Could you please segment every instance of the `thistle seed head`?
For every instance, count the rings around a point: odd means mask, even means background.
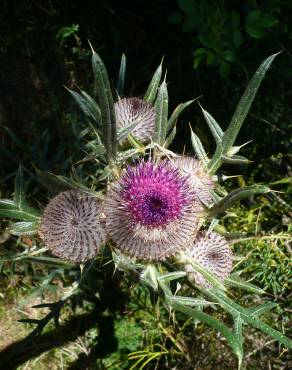
[[[105,210],[107,231],[118,249],[132,257],[136,257],[145,260],[162,260],[186,248],[190,245],[197,230],[198,220],[194,207],[195,197],[188,182],[187,177],[183,176],[169,163],[162,162],[159,166],[151,162],[142,162],[135,167],[128,167],[117,182],[112,185],[108,191],[104,209]]]
[[[199,235],[191,248],[188,252],[189,257],[216,276],[222,283],[229,275],[232,268],[232,253],[225,238],[215,232],[207,233],[204,232]],[[191,264],[187,264],[185,268],[188,273],[189,279],[195,281],[199,285],[206,287],[211,287],[211,284],[199,273],[193,268]]]
[[[211,177],[204,169],[202,162],[194,158],[187,156],[183,156],[181,157],[176,157],[171,159],[171,162],[179,169],[182,174],[189,176],[189,180],[193,190],[197,196],[201,201],[205,205],[209,205],[212,201],[212,197],[211,192],[214,188],[214,183]]]
[[[73,262],[84,262],[94,257],[98,254],[101,245],[105,243],[106,239],[106,234],[101,215],[101,203],[96,198],[88,196],[81,192],[74,190],[69,190],[59,194],[50,201],[43,213],[39,233],[45,244],[52,252],[54,255]]]
[[[121,99],[114,104],[116,118],[117,128],[120,129],[124,128],[129,125],[136,123],[136,125],[131,132],[133,136],[143,143],[149,142],[154,133],[155,123],[155,109],[152,105],[141,99],[134,97],[130,98],[125,98]],[[122,138],[121,143],[123,143],[127,140]]]

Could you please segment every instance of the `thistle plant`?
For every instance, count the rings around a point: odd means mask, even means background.
[[[260,314],[275,306],[244,308],[230,297],[229,290],[231,286],[262,294],[261,289],[232,276],[232,244],[228,235],[220,235],[220,216],[236,202],[254,195],[272,192],[264,185],[247,186],[228,192],[218,183],[216,173],[223,164],[247,164],[249,159],[237,154],[242,146],[235,146],[235,140],[258,90],[262,80],[277,54],[272,55],[264,60],[249,83],[225,132],[211,115],[200,106],[204,117],[216,143],[214,156],[208,156],[199,137],[191,129],[190,136],[195,155],[183,156],[168,149],[176,134],[176,124],[180,115],[194,100],[181,104],[169,115],[167,83],[162,78],[162,64],[158,67],[143,98],[124,96],[126,57],[122,57],[117,86],[113,91],[103,60],[92,48],[92,64],[94,79],[94,92],[93,97],[84,91],[69,91],[85,116],[94,139],[90,143],[90,156],[96,159],[97,186],[93,189],[64,176],[47,175],[68,189],[50,200],[42,212],[28,206],[24,196],[22,167],[17,173],[14,200],[0,200],[0,216],[18,220],[10,225],[10,232],[15,235],[37,234],[39,238],[40,253],[50,253],[70,263],[79,263],[82,269],[81,277],[63,299],[63,303],[72,296],[81,285],[83,277],[92,267],[91,260],[108,254],[115,268],[135,277],[134,281],[147,287],[169,310],[178,311],[213,328],[224,336],[238,359],[239,369],[244,358],[243,343],[243,325],[249,325],[263,332],[286,347],[291,347],[291,341],[281,332],[274,329],[260,319]],[[191,286],[196,297],[179,295],[173,288],[174,282]],[[213,316],[214,304],[229,314],[233,324],[228,325]],[[20,258],[34,258],[28,249]],[[50,261],[57,260],[53,257],[43,257]]]

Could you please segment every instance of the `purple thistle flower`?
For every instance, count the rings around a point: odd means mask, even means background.
[[[154,131],[155,123],[155,109],[152,105],[141,99],[134,97],[130,98],[125,98],[121,99],[114,104],[116,118],[117,128],[120,129],[124,128],[129,125],[136,123],[136,126],[132,129],[131,133],[139,140],[144,143],[150,140],[153,135]],[[127,140],[126,139],[120,141],[123,143]]]
[[[204,232],[199,235],[191,249],[188,252],[189,257],[194,260],[217,277],[222,283],[229,275],[232,268],[232,253],[225,238],[215,232],[207,233]],[[188,273],[189,279],[195,281],[199,285],[210,288],[212,285],[198,272],[193,268],[191,264],[186,264],[185,268]]]
[[[51,200],[44,210],[39,230],[39,234],[47,247],[51,250],[54,255],[73,262],[83,262],[96,256],[99,251],[100,247],[106,240],[106,233],[101,216],[101,204],[96,198],[87,196],[79,191],[73,190],[69,190],[59,194]]]
[[[196,200],[190,188],[187,177],[183,176],[169,163],[163,162],[158,165],[151,162],[142,162],[135,167],[128,167],[117,182],[110,187],[105,204],[106,224],[109,235],[115,243],[117,248],[131,256],[147,260],[162,260],[188,247],[192,242],[198,226],[198,219],[195,209]]]
[[[211,192],[214,188],[214,183],[211,177],[205,170],[203,166],[202,162],[192,157],[186,156],[176,157],[171,159],[171,162],[179,169],[181,173],[185,175],[189,175],[189,180],[191,184],[193,190],[203,204],[208,205],[212,202],[212,197]]]

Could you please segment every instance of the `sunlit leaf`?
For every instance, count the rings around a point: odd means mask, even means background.
[[[212,134],[217,144],[221,144],[223,135],[224,134],[221,128],[214,118],[212,117],[210,113],[209,113],[205,110],[202,107],[199,102],[199,105],[201,109],[205,119]]]
[[[266,291],[260,288],[253,284],[242,280],[236,276],[234,276],[232,275],[225,279],[225,282],[226,286],[234,287],[248,291],[253,293],[260,294],[266,294]]]
[[[105,147],[108,160],[116,156],[117,145],[116,134],[116,123],[113,99],[110,86],[108,75],[104,64],[102,60],[98,54],[94,50],[90,44],[92,51],[92,67],[94,76],[95,84],[95,90],[97,94],[99,102],[101,113],[102,128],[103,136],[103,143]]]
[[[156,70],[148,87],[146,92],[144,96],[144,100],[151,104],[153,104],[155,100],[158,89],[160,84],[162,73],[162,64],[160,64]]]
[[[250,185],[252,186],[248,186],[236,189],[231,192],[225,197],[220,201],[210,208],[208,210],[209,215],[213,217],[214,216],[224,212],[226,210],[236,203],[237,201],[245,199],[257,194],[263,194],[267,193],[271,191],[267,186],[261,185]]]
[[[209,159],[206,153],[202,143],[198,136],[194,133],[192,129],[191,130],[191,140],[193,148],[195,152],[199,159],[203,162],[206,167],[208,165]]]
[[[260,315],[273,309],[278,306],[278,304],[274,302],[268,302],[266,303],[260,304],[254,307],[249,307],[247,310],[250,314],[256,316],[260,316]]]
[[[169,119],[168,123],[167,132],[170,132],[175,125],[180,115],[187,107],[193,103],[196,99],[195,99],[179,104],[175,109]]]
[[[23,222],[17,222],[13,224],[9,227],[9,232],[14,235],[20,236],[21,235],[32,235],[36,234],[38,230],[39,222],[35,221],[25,221]]]
[[[166,136],[168,119],[168,95],[167,86],[165,81],[164,80],[159,88],[157,98],[155,105],[156,114],[155,117],[155,123],[154,142],[158,143],[159,145],[163,145]]]

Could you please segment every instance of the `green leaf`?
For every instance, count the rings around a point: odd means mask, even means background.
[[[78,163],[84,163],[85,161],[89,161],[94,160],[99,157],[102,158],[105,153],[105,149],[103,145],[97,144],[95,140],[87,142],[85,148],[90,152]]]
[[[235,276],[232,275],[227,278],[226,278],[224,282],[225,282],[226,286],[234,287],[248,291],[253,293],[260,294],[266,294],[265,290],[262,289],[253,284],[246,282]]]
[[[215,287],[224,291],[226,290],[226,289],[223,283],[213,274],[207,269],[202,266],[194,260],[192,259],[191,259],[187,262],[191,264],[194,269],[202,275],[203,275],[203,277]]]
[[[132,123],[124,127],[119,130],[118,129],[117,136],[117,140],[119,141],[128,136],[132,131],[140,122],[139,120],[137,121]]]
[[[107,159],[109,160],[115,158],[117,149],[116,128],[116,123],[113,99],[110,86],[108,75],[104,64],[102,60],[98,54],[94,50],[90,44],[92,51],[92,67],[94,76],[95,84],[95,90],[98,96],[99,103],[101,112],[101,116],[103,137],[103,141],[106,151]]]
[[[104,145],[102,144],[102,140],[101,140],[99,131],[93,124],[89,123],[89,125],[95,137],[95,142],[96,140],[98,145],[103,147],[104,151],[105,151]]]
[[[182,271],[174,271],[176,272],[172,272],[161,275],[158,276],[158,280],[163,282],[166,283],[170,282],[171,281],[179,279],[186,276],[186,272]]]
[[[196,57],[195,58],[193,64],[193,68],[196,69],[198,68],[200,64],[203,60],[205,57],[205,55],[200,55]]]
[[[167,132],[170,132],[172,128],[173,128],[176,123],[178,118],[183,111],[197,99],[193,99],[193,100],[188,101],[184,103],[179,104],[175,109],[172,114],[170,118],[169,117],[168,126]]]
[[[271,15],[266,14],[266,15],[263,16],[263,20],[262,23],[265,27],[269,28],[274,26],[278,24],[279,22],[280,21]]]
[[[162,146],[164,143],[167,131],[168,117],[168,95],[167,86],[165,81],[164,80],[158,90],[157,99],[155,105],[156,114],[155,115],[155,129],[153,141]]]
[[[228,62],[232,62],[236,60],[236,54],[231,50],[227,50],[223,53],[224,59]]]
[[[85,103],[90,111],[90,113],[96,123],[99,124],[101,123],[101,113],[100,108],[95,100],[88,94],[85,91],[81,90],[81,93],[84,99]]]
[[[6,200],[4,199],[5,200],[0,200],[0,217],[10,218],[15,219],[22,221],[38,221],[40,218],[40,212],[37,210],[33,208],[27,206],[19,208],[13,201]]]
[[[199,48],[195,50],[194,55],[195,56],[203,55],[207,53],[207,50],[204,48]]]
[[[259,316],[266,312],[267,312],[273,309],[278,306],[278,304],[273,302],[268,302],[261,304],[254,307],[251,307],[246,310],[252,315],[255,316]]]
[[[238,369],[240,369],[244,353],[243,350],[243,335],[242,331],[243,327],[243,321],[240,315],[235,315],[234,318],[234,331],[238,341],[240,348],[238,354],[239,363],[238,365]]]
[[[14,200],[2,199],[0,201],[0,216],[15,219],[22,221],[38,221],[40,217],[40,212],[36,209],[29,206],[25,200],[24,191],[24,179],[22,166],[19,166],[15,179],[15,193]]]
[[[123,95],[124,93],[125,78],[126,70],[126,58],[125,54],[122,54],[119,71],[118,79],[116,88],[119,96]]]
[[[229,63],[225,61],[221,61],[219,68],[219,72],[222,78],[227,78],[229,76],[230,72],[230,67]]]
[[[204,164],[206,167],[208,164],[209,160],[202,144],[198,136],[194,133],[192,129],[191,130],[191,140],[193,148],[195,152],[198,157]]]
[[[9,231],[11,234],[19,236],[24,235],[32,235],[36,234],[38,230],[39,222],[35,221],[26,221],[24,222],[17,222],[13,224],[9,227]]]
[[[256,194],[263,194],[267,193],[271,191],[270,188],[267,187],[263,185],[250,185],[252,186],[241,187],[243,188],[236,189],[231,192],[225,197],[220,201],[210,208],[208,210],[208,214],[212,217],[213,217],[221,213],[222,213],[233,205],[238,201],[241,200],[248,198]]]
[[[284,178],[283,178],[279,180],[269,183],[269,185],[273,185],[286,184],[292,184],[292,177],[286,177]]]
[[[178,257],[178,259],[179,263],[183,265],[187,265],[189,264],[199,273],[209,282],[215,287],[224,291],[226,290],[224,283],[223,283],[211,272],[200,264],[187,253],[182,252]]]
[[[154,74],[146,92],[144,96],[144,100],[149,103],[152,104],[154,103],[158,89],[160,84],[162,73],[162,63],[161,63],[156,70]]]
[[[212,134],[217,144],[221,144],[222,138],[224,133],[223,132],[221,128],[214,118],[205,110],[204,110],[200,104],[201,103],[198,103],[201,109],[205,119]]]
[[[256,9],[251,11],[247,14],[245,25],[246,23],[246,30],[249,35],[254,38],[262,38],[265,34],[265,28],[262,26],[261,21],[262,13],[260,9]]]
[[[144,152],[145,148],[143,144],[144,143],[142,143],[130,133],[127,138],[132,147],[137,149],[141,151],[142,152]]]
[[[213,157],[210,161],[208,165],[208,169],[210,174],[214,174],[220,167],[222,163],[222,155],[226,155],[230,149],[233,145],[235,141],[239,131],[247,115],[257,92],[262,81],[268,69],[272,63],[275,58],[279,53],[270,56],[264,60],[250,81],[242,96],[233,116],[229,125],[223,136],[222,143],[222,147],[220,148],[217,147],[216,151]]]
[[[206,55],[206,64],[207,66],[212,65],[212,64],[215,59],[215,55],[212,51],[208,51]]]
[[[233,333],[227,326],[220,321],[214,318],[208,314],[203,312],[200,310],[191,308],[184,305],[176,302],[172,302],[171,307],[175,310],[179,311],[189,316],[199,320],[205,323],[211,327],[218,331],[224,336],[234,352],[237,356],[240,363],[242,356],[242,351],[241,344],[238,340],[238,336]]]
[[[230,157],[225,155],[222,155],[221,158],[223,163],[234,164],[248,164],[252,162],[245,157],[238,155],[234,155]]]
[[[16,207],[21,208],[22,208],[23,205],[27,206],[27,204],[25,201],[25,185],[23,173],[23,169],[21,165],[20,165],[16,174],[15,183],[15,187],[14,202]]]
[[[271,65],[273,61],[278,54],[278,53],[272,55],[265,59],[256,72],[250,81],[239,103],[231,120],[230,124],[225,133],[223,139],[223,145],[225,152],[232,147],[239,131],[250,109],[252,103],[258,90],[261,83],[267,71]]]
[[[174,127],[170,133],[167,137],[164,144],[164,148],[168,148],[170,144],[171,144],[174,139],[176,135],[176,126],[174,126]]]
[[[176,296],[172,295],[171,297],[171,301],[177,303],[179,303],[185,306],[189,306],[191,307],[198,306],[202,306],[214,304],[212,302],[198,298],[187,297],[181,296]]]
[[[92,121],[96,124],[99,124],[101,121],[101,115],[100,110],[96,102],[89,95],[82,91],[82,95],[76,92],[65,87],[77,103],[84,114]]]
[[[275,26],[280,21],[274,17],[268,14],[263,14],[261,10],[260,9],[256,9],[250,12],[249,12],[246,18],[246,30],[249,35],[254,38],[259,39],[265,36],[266,34],[266,29]]]
[[[53,174],[48,172],[37,170],[37,176],[40,182],[46,187],[50,190],[56,188],[57,192],[64,191],[69,189],[73,189],[78,190],[86,194],[97,197],[98,198],[103,199],[103,195],[99,192],[97,192],[74,180],[68,177]]]
[[[52,257],[31,256],[30,256],[21,256],[16,260],[30,262],[41,264],[56,266],[61,266],[59,267],[64,268],[73,269],[71,268],[75,265],[72,263],[70,263],[66,261],[62,261],[61,259]]]
[[[243,40],[243,37],[241,31],[239,29],[235,29],[233,32],[233,42],[234,46],[238,49],[242,44]]]
[[[288,348],[292,348],[292,341],[283,334],[265,323],[259,319],[258,319],[256,315],[251,315],[249,311],[237,304],[232,300],[225,295],[222,291],[213,289],[205,290],[207,289],[201,289],[205,294],[213,300],[218,302],[222,307],[234,317],[240,315],[243,320],[250,325],[260,330],[274,339],[278,341]]]
[[[67,187],[67,189],[72,189],[79,190],[84,193],[89,195],[93,195],[98,198],[103,199],[103,197],[101,193],[93,190],[78,182],[77,182],[70,178],[64,176],[56,175],[55,175],[51,173],[47,173],[51,176],[56,179],[56,181],[63,185]]]
[[[0,209],[3,210],[13,210],[17,207],[16,206],[13,200],[7,199],[0,199]]]
[[[132,158],[140,152],[138,149],[130,149],[123,151],[119,151],[117,157],[117,161],[119,162],[123,162],[130,158]]]

